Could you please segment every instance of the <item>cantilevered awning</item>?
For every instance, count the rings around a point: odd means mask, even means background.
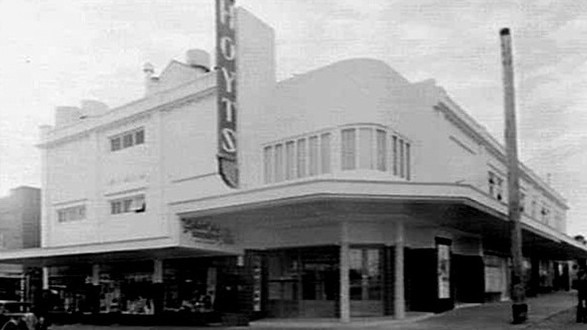
[[[236,248],[224,246],[206,245],[199,247],[182,245],[169,238],[157,238],[153,239],[137,240],[109,243],[43,248],[35,248],[16,250],[6,250],[0,251],[0,263],[19,264],[38,267],[79,264],[86,264],[123,261],[196,257],[230,255],[241,253]]]
[[[342,214],[394,216],[410,215],[414,219],[421,219],[438,226],[447,227],[478,235],[486,241],[497,243],[504,253],[509,253],[510,231],[510,223],[507,216],[507,205],[498,201],[486,193],[471,185],[464,184],[425,183],[343,179],[314,179],[306,181],[286,182],[259,188],[237,191],[232,193],[172,203],[171,207],[176,214],[192,217],[209,219],[220,222],[225,221],[237,221],[253,225],[263,219],[284,219],[284,221],[299,221],[312,216]],[[524,245],[552,258],[587,258],[587,248],[570,237],[527,216],[523,216],[522,223]]]
[[[477,235],[503,249],[504,253],[509,253],[510,224],[507,218],[507,206],[471,185],[459,184],[419,183],[384,181],[323,179],[279,184],[261,188],[236,191],[231,193],[191,200],[181,201],[170,204],[172,211],[181,217],[211,219],[215,222],[236,221],[245,225],[254,225],[263,219],[282,219],[286,221],[295,221],[322,214],[366,214],[383,216],[407,215],[433,225],[452,228]],[[162,258],[172,258],[242,254],[242,248],[234,245],[215,245],[164,237],[150,239],[58,247],[0,251],[0,263],[12,263],[39,266]],[[527,217],[523,217],[523,242],[525,247],[533,252],[554,258],[587,258],[587,248],[566,235]]]

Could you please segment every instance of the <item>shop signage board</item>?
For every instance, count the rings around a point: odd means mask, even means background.
[[[218,152],[217,154],[219,174],[228,186],[234,188],[238,188],[239,184],[239,180],[238,161],[237,156],[238,152],[237,129],[237,100],[236,35],[235,4],[234,0],[216,0],[216,49],[217,81],[218,137]]]
[[[227,228],[225,228],[206,220],[189,218],[181,218],[184,233],[189,233],[193,240],[200,243],[219,244],[234,244],[234,240],[231,231]]]

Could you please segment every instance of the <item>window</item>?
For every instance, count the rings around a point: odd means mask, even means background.
[[[372,129],[368,128],[359,128],[359,168],[364,169],[374,169],[373,162],[372,152],[371,148],[373,144],[373,133]]]
[[[488,173],[488,178],[489,194],[493,197],[500,201],[502,201],[504,196],[503,195],[503,179],[490,170]]]
[[[123,148],[127,148],[132,146],[133,144],[133,138],[134,134],[125,134],[123,137]]]
[[[504,199],[503,192],[503,179],[500,177],[496,177],[497,182],[496,185],[496,196],[497,200],[501,201]]]
[[[318,154],[319,151],[318,146],[318,138],[317,136],[313,136],[309,138],[309,176],[313,176],[318,174],[318,169],[319,165]]]
[[[135,140],[135,145],[142,144],[144,143],[144,130],[142,129],[135,132],[135,137],[134,142]]]
[[[111,141],[111,151],[116,151],[120,149],[121,149],[122,145],[121,144],[121,138],[119,137],[114,137],[116,138],[111,138],[110,143]]]
[[[302,178],[306,176],[306,139],[298,139],[297,142],[297,176],[298,178]]]
[[[393,136],[393,147],[392,145],[393,151],[393,175],[396,176],[398,175],[398,164],[397,145],[397,136]]]
[[[135,145],[144,144],[145,138],[145,133],[144,128],[140,128],[135,130],[126,132],[110,138],[110,150],[115,151],[131,147]]]
[[[386,131],[382,130],[377,130],[377,144],[376,148],[377,156],[377,169],[381,171],[386,171],[387,169],[387,135]]]
[[[519,203],[520,209],[520,213],[525,213],[525,199],[526,195],[522,192],[520,192],[520,199]]]
[[[58,222],[66,222],[82,220],[86,218],[86,205],[79,205],[77,206],[68,207],[57,210],[57,214]]]
[[[356,168],[356,146],[355,135],[356,129],[343,129],[342,132],[342,147],[341,158],[342,170],[352,170]]]
[[[279,141],[263,147],[263,157],[264,170],[263,179],[266,184],[298,179],[332,173],[335,170],[354,170],[358,169],[371,170],[376,170],[389,177],[392,171],[396,179],[400,177],[406,180],[411,180],[411,144],[401,137],[392,135],[391,129],[378,125],[358,124],[357,127],[346,128],[336,131],[310,133],[305,136]],[[332,154],[333,149],[340,153],[340,161],[333,161]],[[333,163],[340,167],[333,169]]]
[[[381,267],[380,250],[376,248],[351,248],[349,252],[350,254],[349,276],[350,294],[350,300],[378,300],[382,299],[382,280]]]
[[[335,301],[339,295],[338,279],[340,275],[338,264],[339,252],[333,247],[322,247],[319,252],[311,249],[289,249],[268,251],[267,260],[267,298],[270,302],[281,301],[295,302],[300,301]]]
[[[111,210],[111,214],[116,215],[114,214],[131,213],[141,213],[146,211],[146,204],[144,195],[137,195],[135,196],[127,197],[110,201]]]
[[[314,176],[331,172],[331,133],[323,133],[318,135],[313,135],[306,137],[279,143],[271,146],[267,146],[263,148],[263,152],[265,176],[265,183],[279,182],[285,180],[291,180],[308,176]]]
[[[325,133],[321,135],[321,148],[320,152],[321,156],[321,173],[323,174],[330,173],[331,171],[330,148],[330,133]]]
[[[406,142],[405,145],[406,157],[405,155],[406,163],[406,179],[409,180],[411,179],[411,173],[410,154],[410,144]]]
[[[400,175],[400,177],[403,178],[405,177],[404,166],[404,142],[401,138],[399,141],[399,163],[400,171],[399,169]]]
[[[274,180],[275,182],[279,182],[283,180],[284,176],[283,159],[283,144],[279,144],[275,146],[274,165],[275,166],[274,170]]]
[[[286,171],[285,169],[286,180],[290,180],[294,178],[295,176],[295,146],[293,141],[290,141],[286,143],[286,162],[285,160]]]
[[[265,147],[263,152],[264,154],[264,177],[265,183],[271,183],[272,181],[272,174],[273,166],[272,168],[273,152],[272,147],[268,146],[270,147]]]

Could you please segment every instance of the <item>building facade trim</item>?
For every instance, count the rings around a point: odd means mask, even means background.
[[[454,110],[454,107],[458,107],[451,101],[452,107],[441,101],[434,108],[446,114],[448,119],[468,135],[476,141],[487,147],[488,151],[500,161],[505,163],[505,152],[500,144],[490,135],[486,132],[479,132],[482,128],[477,124],[475,124],[476,127],[472,127],[473,124],[466,122],[474,121],[468,115],[466,120],[462,118],[464,111],[460,110],[458,112]],[[529,168],[520,162],[519,164],[521,171],[520,171],[522,178],[534,184],[537,188],[543,192],[558,205],[565,210],[569,208],[566,204],[566,200],[559,193],[555,191],[542,180]]]
[[[81,136],[88,135],[90,132],[100,130],[141,119],[157,111],[167,111],[199,100],[215,94],[215,86],[192,86],[195,82],[190,82],[188,87],[201,87],[198,89],[188,89],[180,91],[179,95],[163,95],[155,94],[112,110],[102,116],[84,121],[62,128],[57,128],[50,132],[37,146],[40,148],[47,148],[65,141],[73,140]],[[160,93],[165,94],[165,91]]]
[[[208,216],[226,213],[235,212],[267,206],[275,206],[295,202],[325,199],[340,199],[403,200],[460,203],[475,208],[503,221],[507,221],[507,206],[491,197],[485,192],[471,185],[436,183],[414,183],[360,180],[333,180],[322,179],[303,182],[296,182],[288,184],[281,184],[269,187],[253,189],[192,200],[171,202],[170,205],[176,214],[196,214],[200,216]],[[543,225],[525,215],[522,220],[525,225],[561,240],[572,241],[570,237],[551,228]],[[275,190],[279,190],[279,194],[275,194]],[[586,247],[581,248],[587,252]]]

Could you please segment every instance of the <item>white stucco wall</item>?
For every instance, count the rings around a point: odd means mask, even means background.
[[[161,237],[171,237],[178,240],[179,224],[169,205],[231,193],[217,174],[217,116],[214,72],[203,75],[194,75],[180,64],[174,64],[162,79],[168,87],[174,85],[169,79],[175,77],[182,82],[174,88],[150,93],[147,97],[89,120],[55,130],[42,142],[44,150],[43,185],[44,192],[43,245],[50,246],[82,244]],[[408,140],[411,146],[411,183],[445,183],[470,185],[487,192],[487,171],[492,169],[505,174],[505,164],[489,152],[489,148],[460,126],[449,120],[446,113],[435,107],[442,101],[452,106],[443,92],[433,81],[411,83],[380,60],[354,59],[340,62],[275,83],[274,31],[244,10],[239,9],[238,87],[239,103],[238,112],[239,162],[241,174],[241,190],[263,187],[263,145],[273,141],[283,141],[313,132],[331,131],[337,133],[344,125],[364,124],[387,128]],[[332,134],[331,146],[332,172],[315,178],[397,180],[387,173],[370,170],[342,171],[340,167],[341,142],[338,134]],[[110,215],[109,200],[144,192],[147,202],[147,212],[140,214]],[[114,152],[109,151],[108,137],[139,127],[145,127],[145,144]],[[83,202],[88,206],[87,220],[62,224],[56,221],[56,210],[61,207]],[[288,245],[311,232],[281,230],[268,235],[264,230],[251,232],[250,236]],[[356,230],[356,243],[374,240],[388,243],[390,231],[378,225]],[[407,232],[409,245],[428,246],[433,234]],[[539,199],[553,199],[543,190],[532,188],[542,183],[526,182],[527,193]],[[324,228],[323,237],[335,239],[335,232]],[[549,203],[554,206],[564,215],[564,210],[555,203]],[[564,222],[553,226],[564,231]]]

